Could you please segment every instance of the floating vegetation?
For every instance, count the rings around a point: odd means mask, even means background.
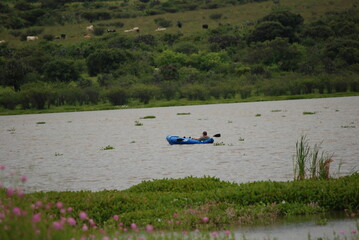
[[[356,128],[356,126],[354,125],[343,125],[345,126],[341,126],[341,128]]]
[[[16,130],[14,127],[6,130],[9,132],[11,133],[9,134],[14,134]]]
[[[262,115],[258,113],[254,116],[256,117],[260,117]]]
[[[217,142],[212,145],[217,146],[222,146],[227,145],[225,143],[221,142]]]
[[[324,218],[322,219],[320,219],[316,221],[316,224],[322,226],[326,225],[328,223],[328,219]]]
[[[136,143],[136,141],[132,141],[130,142],[131,144]]]
[[[107,146],[100,149],[101,150],[111,150],[115,149],[113,146],[109,145],[107,145]]]
[[[152,119],[156,118],[156,116],[150,115],[148,116],[146,116],[139,119]]]
[[[187,112],[189,113],[177,113],[177,115],[190,115],[192,113]]]
[[[282,110],[273,110],[270,112],[282,112]]]
[[[38,122],[35,124],[46,124],[46,122]]]
[[[67,121],[67,123],[72,123],[72,121]]]
[[[317,113],[315,112],[309,112],[305,111],[304,113],[303,111],[303,115],[313,115]]]
[[[55,151],[55,156],[63,156],[63,154],[56,152]]]
[[[140,122],[138,122],[140,121],[135,121],[135,126],[142,126],[144,124]]]
[[[240,137],[239,140],[240,141],[244,141],[244,138]]]

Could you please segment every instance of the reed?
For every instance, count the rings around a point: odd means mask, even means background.
[[[329,154],[324,151],[320,150],[322,144],[315,144],[313,148],[309,145],[309,142],[306,136],[302,136],[300,140],[296,144],[296,154],[294,157],[294,180],[303,180],[307,178],[314,179],[330,179],[330,165],[332,161],[333,154]]]
[[[309,155],[310,157],[310,147],[307,139],[306,136],[301,136],[301,138],[299,142],[297,140],[296,145],[295,165],[294,169],[295,179],[300,180],[306,179],[305,178],[306,174],[306,163],[308,160]]]

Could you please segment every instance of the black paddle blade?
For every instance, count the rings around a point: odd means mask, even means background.
[[[221,137],[221,134],[216,134],[212,137]]]

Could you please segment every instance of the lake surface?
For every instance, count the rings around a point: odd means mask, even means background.
[[[27,185],[31,191],[41,191],[86,190],[97,191],[105,189],[125,189],[144,180],[168,178],[182,178],[188,176],[215,176],[223,180],[240,183],[252,181],[267,180],[285,181],[293,179],[293,157],[297,140],[303,135],[307,136],[311,145],[322,142],[322,149],[334,155],[331,171],[335,176],[348,175],[359,169],[359,97],[335,98],[209,105],[176,107],[84,112],[8,116],[0,116],[0,164],[5,165],[11,170],[28,177]],[[207,130],[210,136],[221,132],[222,138],[215,138],[215,142],[224,142],[225,146],[203,145],[169,145],[165,139],[166,135],[199,136],[203,130]],[[156,119],[139,119],[149,115],[155,115]],[[114,150],[100,150],[108,145],[113,146]],[[142,122],[143,126],[135,126],[135,121]],[[302,112],[316,112],[307,116]],[[190,115],[177,115],[177,113],[190,113]]]

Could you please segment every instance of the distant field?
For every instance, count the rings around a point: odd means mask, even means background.
[[[101,24],[107,24],[120,21],[124,23],[124,27],[120,28],[112,27],[107,28],[115,29],[122,34],[126,34],[122,31],[138,26],[141,30],[140,34],[164,34],[164,32],[155,32],[156,26],[153,19],[161,17],[172,21],[173,26],[166,29],[165,33],[176,33],[180,31],[185,35],[190,35],[205,31],[202,27],[203,24],[208,24],[210,29],[217,27],[219,23],[224,24],[228,24],[240,26],[253,23],[258,19],[270,13],[273,7],[277,6],[271,0],[266,2],[256,3],[206,10],[200,10],[150,16],[125,19],[114,19],[103,21],[97,21],[92,24],[95,26]],[[326,12],[335,11],[341,11],[351,7],[358,2],[355,0],[290,0],[281,0],[280,6],[287,8],[292,12],[301,14],[307,23],[317,19]],[[84,40],[84,35],[88,33],[85,26],[92,25],[88,22],[84,22],[80,24],[69,24],[62,26],[43,26],[44,30],[40,37],[46,34],[52,34],[56,36],[65,33],[68,37],[64,40],[56,40],[56,42],[63,44],[72,44]],[[9,31],[3,29],[0,33],[0,39],[8,41],[11,46],[16,46],[20,47],[24,45],[32,44],[36,44],[36,42],[31,43],[23,42],[9,34]],[[223,15],[220,19],[214,20],[209,17],[212,13],[219,13]],[[183,26],[180,30],[176,25],[177,21],[183,22]],[[135,35],[139,33],[132,32],[127,34]],[[113,1],[108,1],[109,4],[113,4]]]

